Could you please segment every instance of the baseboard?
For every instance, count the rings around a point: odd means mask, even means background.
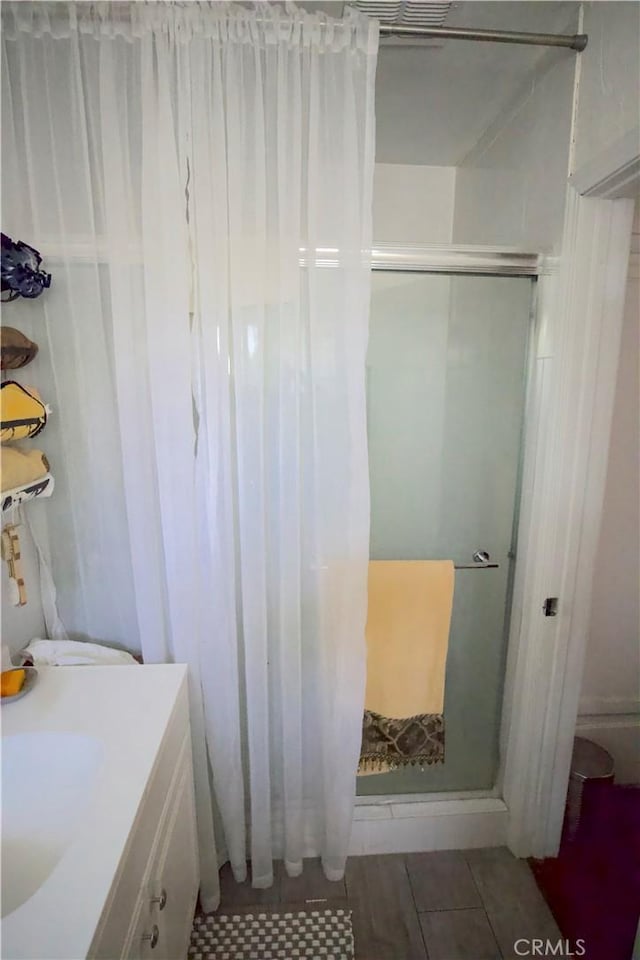
[[[581,697],[578,712],[580,717],[598,715],[603,715],[638,714],[640,718],[640,698],[618,697]]]
[[[590,739],[607,749],[614,759],[615,775],[615,782],[626,784],[640,784],[640,714],[578,715],[576,726],[576,735]]]
[[[384,803],[358,801],[355,809],[349,855],[417,852],[450,849],[466,849],[501,845],[506,844],[508,812],[505,802],[498,798],[483,798],[407,801],[400,798]]]

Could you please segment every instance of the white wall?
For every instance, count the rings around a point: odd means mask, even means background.
[[[613,753],[619,781],[640,782],[640,410],[640,216],[637,209],[635,220],[609,456],[602,522],[592,596],[592,605],[577,732],[599,742]]]
[[[636,2],[598,1],[585,3],[583,31],[589,35],[588,45],[582,56],[577,108],[574,169],[578,170],[594,162],[626,135],[634,131],[637,144],[640,135],[639,99],[640,93],[640,74],[638,46],[640,35],[640,4]]]
[[[509,108],[497,118],[459,167],[457,177],[453,238],[455,243],[513,246],[532,251],[557,252],[561,241],[568,170],[576,55],[551,50],[539,63],[534,73],[516,94]]]
[[[472,43],[430,38],[406,43],[383,40],[380,45],[376,74],[376,157],[380,162],[431,165],[456,165],[472,148],[496,115],[501,114],[525,78],[545,52],[543,47],[506,44]],[[452,27],[550,33],[564,32],[569,20],[574,20],[570,32],[574,32],[579,4],[573,0],[498,0],[471,0],[452,4],[446,18],[446,25]],[[565,55],[572,60],[576,56],[569,52]]]
[[[450,243],[452,236],[456,172],[455,167],[422,166],[413,165],[376,163],[375,168],[373,214],[373,233],[375,242],[395,242],[407,244]]]
[[[583,31],[590,37],[586,50],[579,57],[567,51],[551,51],[540,60],[532,75],[462,161],[457,174],[453,240],[457,243],[481,243],[508,245],[555,253],[560,249],[567,174],[583,172],[616,150],[640,152],[640,69],[638,63],[638,42],[640,35],[640,3],[597,0],[584,4]],[[561,32],[576,32],[576,22],[568,24]],[[574,142],[571,150],[572,121]],[[575,122],[573,116],[575,87]]]

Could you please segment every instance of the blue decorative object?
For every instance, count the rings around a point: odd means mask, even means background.
[[[12,301],[20,296],[32,299],[38,297],[51,283],[51,275],[39,269],[42,259],[38,251],[21,241],[15,242],[2,232],[1,237],[1,290],[3,294],[8,291],[8,296],[2,298],[4,302]]]

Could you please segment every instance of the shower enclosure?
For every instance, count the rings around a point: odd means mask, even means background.
[[[367,375],[371,510],[371,560],[452,559],[457,567],[445,686],[445,761],[443,765],[358,777],[359,796],[429,793],[437,791],[490,791],[495,785],[499,759],[499,731],[516,539],[520,467],[534,278],[518,274],[518,263],[502,268],[498,259],[480,275],[409,270],[388,258],[373,273]]]

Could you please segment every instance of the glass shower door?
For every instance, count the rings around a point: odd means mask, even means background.
[[[368,422],[371,495],[371,560],[452,559],[456,565],[472,565],[475,550],[486,551],[499,568],[457,569],[445,684],[445,763],[440,765],[358,777],[359,795],[490,789],[495,783],[498,761],[498,743],[513,558],[532,291],[531,278],[454,276],[376,270],[373,279],[368,365]]]

